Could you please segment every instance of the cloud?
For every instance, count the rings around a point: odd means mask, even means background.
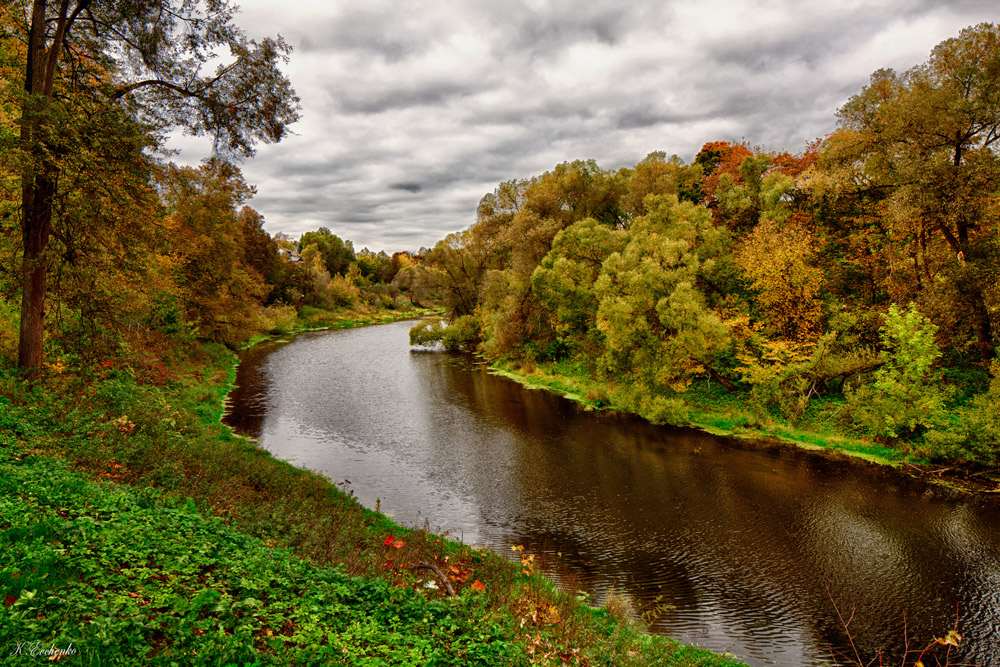
[[[394,183],[389,185],[390,189],[398,190],[402,190],[414,194],[419,193],[423,188],[420,184],[416,183]]]
[[[836,111],[880,67],[906,69],[926,59],[934,44],[996,14],[992,1],[853,0],[845,2],[779,0],[623,3],[601,0],[444,1],[424,6],[377,0],[360,7],[343,2],[242,0],[238,21],[252,37],[282,33],[295,48],[287,71],[302,99],[303,119],[283,143],[264,147],[242,169],[258,193],[251,204],[267,218],[266,229],[297,235],[324,224],[359,247],[391,251],[426,246],[474,222],[477,200],[504,180],[534,176],[564,161],[593,158],[606,169],[632,165],[656,149],[690,160],[706,141],[744,139],[769,149],[796,151],[836,128]],[[183,161],[198,162],[205,144],[182,137]]]

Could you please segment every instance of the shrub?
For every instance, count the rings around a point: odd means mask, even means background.
[[[19,328],[19,318],[13,305],[1,300],[0,301],[0,360],[13,360],[17,356]]]
[[[442,319],[437,317],[424,319],[409,330],[409,339],[410,345],[414,345],[428,347],[434,347],[442,338],[444,326]]]
[[[989,466],[1000,464],[1000,361],[995,360],[991,367],[992,378],[987,391],[977,395],[963,408],[959,410],[957,418],[949,429],[932,430],[926,434],[927,444],[933,456],[964,460]]]
[[[294,329],[297,314],[294,306],[273,304],[261,310],[261,329],[273,334],[279,334],[286,333]]]
[[[442,318],[431,318],[424,320],[410,330],[409,335],[411,345],[431,347],[439,343],[448,350],[471,349],[479,342],[481,331],[479,320],[474,316],[461,316],[449,325],[445,326]]]
[[[934,366],[941,355],[935,337],[938,328],[913,306],[905,313],[893,304],[889,310],[881,333],[885,364],[873,373],[868,381],[853,386],[847,392],[848,404],[845,417],[860,431],[878,437],[906,437],[921,433],[942,423],[947,392],[941,383],[941,374]]]
[[[357,287],[346,276],[336,275],[331,278],[328,288],[327,296],[330,302],[336,306],[355,306],[359,301],[360,297],[360,293]]]
[[[479,321],[475,316],[467,315],[456,318],[449,326],[444,329],[441,341],[445,348],[451,350],[464,349],[472,350],[480,339],[480,326]]]

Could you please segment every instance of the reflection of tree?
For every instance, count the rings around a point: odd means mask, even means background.
[[[856,463],[830,461],[803,452],[778,448],[749,449],[694,431],[659,429],[635,419],[587,413],[550,394],[529,390],[486,373],[442,368],[434,388],[440,399],[455,402],[504,433],[515,452],[498,471],[489,446],[439,442],[439,447],[466,468],[482,467],[517,477],[507,485],[521,500],[511,521],[523,527],[504,535],[501,551],[514,542],[544,548],[547,554],[563,553],[558,563],[599,599],[611,586],[647,605],[657,600],[667,607],[656,630],[704,640],[705,634],[717,635],[719,622],[725,628],[723,649],[735,642],[752,653],[761,642],[822,659],[827,645],[844,642],[822,584],[828,579],[839,601],[856,602],[867,627],[855,637],[868,650],[901,651],[905,610],[911,634],[943,632],[962,594],[983,595],[982,583],[968,590],[966,568],[956,567],[950,577],[941,575],[941,562],[960,562],[972,545],[959,546],[935,531],[935,517],[953,512],[949,505],[926,501],[912,502],[924,492],[920,484],[900,480],[886,491],[881,473]]]
[[[258,343],[241,353],[235,383],[227,398],[227,409],[223,421],[240,433],[256,439],[261,436],[264,419],[267,411],[266,398],[269,388],[268,376],[266,370],[266,359],[275,351],[287,345],[289,340]]]

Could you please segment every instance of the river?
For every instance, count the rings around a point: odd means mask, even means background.
[[[957,625],[963,639],[950,662],[1000,666],[1000,508],[978,499],[959,499],[881,467],[830,458],[788,447],[741,443],[691,430],[654,427],[630,416],[588,412],[568,400],[494,376],[466,356],[416,350],[408,345],[408,322],[366,328],[302,334],[287,342],[261,344],[244,352],[226,421],[277,456],[348,485],[363,504],[386,512],[403,525],[423,525],[510,556],[513,544],[539,555],[547,573],[568,588],[586,591],[597,604],[611,591],[630,596],[641,609],[657,608],[654,630],[712,650],[731,652],[752,665],[815,666],[831,663],[831,650],[850,651],[833,603],[851,620],[850,630],[866,664],[881,646],[886,664],[899,664],[908,637],[910,649],[919,649]]]

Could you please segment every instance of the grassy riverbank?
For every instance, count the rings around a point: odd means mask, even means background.
[[[518,364],[499,361],[491,366],[492,372],[531,388],[555,392],[590,409],[611,409],[638,415],[654,423],[692,427],[717,435],[751,439],[771,439],[798,447],[854,457],[877,464],[892,466],[900,470],[964,492],[1000,492],[1000,471],[968,465],[936,464],[928,460],[927,453],[906,443],[877,442],[846,433],[839,428],[836,417],[843,405],[843,398],[820,398],[812,400],[796,425],[787,424],[754,408],[745,395],[730,392],[717,383],[704,382],[691,387],[681,398],[666,404],[647,402],[623,385],[596,380],[578,365],[568,362]]]
[[[38,382],[25,384],[10,365],[0,368],[0,547],[0,650],[16,664],[32,664],[49,656],[30,655],[32,649],[62,649],[77,664],[282,665],[294,664],[421,665],[575,664],[580,665],[730,665],[723,657],[646,634],[622,598],[614,598],[602,609],[589,608],[582,597],[559,591],[538,573],[529,553],[518,563],[444,539],[417,528],[404,528],[363,507],[326,479],[275,459],[219,422],[223,400],[232,381],[236,357],[222,346],[193,343],[160,348],[156,355],[86,363],[70,358],[52,361]],[[307,310],[293,328],[343,326],[403,317],[400,313],[322,312]]]

